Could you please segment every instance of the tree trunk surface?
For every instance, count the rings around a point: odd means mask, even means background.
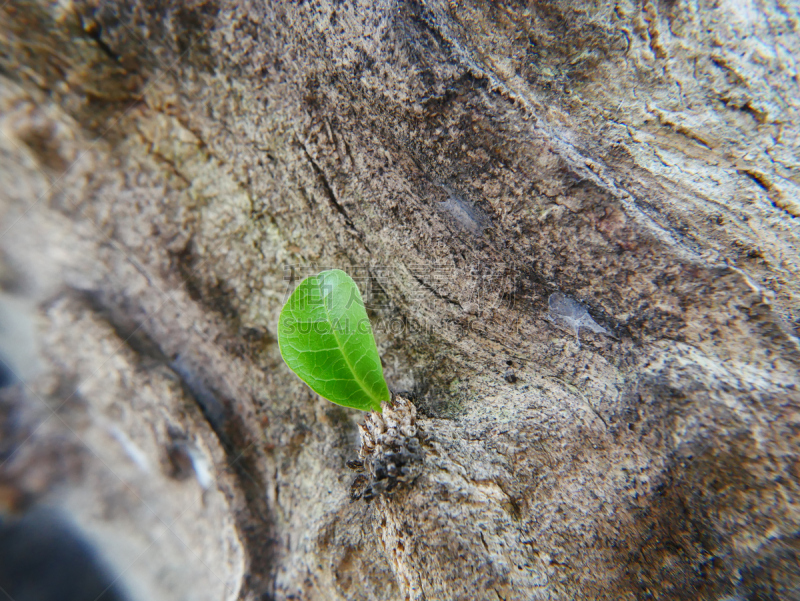
[[[349,2],[9,0],[0,7],[0,189],[3,312],[28,316],[38,351],[12,344],[11,356],[25,381],[2,391],[0,504],[7,513],[42,504],[66,512],[98,547],[133,599],[468,600],[800,599],[800,5],[789,0],[654,0],[589,3],[579,0],[529,2],[354,0]],[[334,266],[351,273],[365,296],[388,384],[415,405],[423,458],[415,481],[368,502],[359,498],[346,462],[358,454],[360,412],[333,405],[314,394],[283,364],[276,340],[278,314],[290,291],[306,276]],[[547,308],[554,292],[578,300],[609,334],[563,328]]]

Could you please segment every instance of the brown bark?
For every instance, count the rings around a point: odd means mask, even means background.
[[[41,363],[35,376],[5,393],[4,403],[25,417],[9,424],[1,470],[5,497],[65,507],[98,543],[135,594],[149,599],[800,599],[799,538],[800,314],[798,7],[791,2],[569,2],[166,2],[50,3],[13,0],[0,8],[0,123],[3,277],[6,293],[28,303],[38,330]],[[351,502],[346,460],[356,456],[358,415],[316,397],[283,365],[275,338],[277,317],[288,290],[303,276],[328,267],[344,268],[357,278],[368,301],[388,382],[415,402],[424,458],[418,479],[389,496]],[[579,340],[547,319],[548,297],[559,291],[581,302],[612,337],[582,329]]]

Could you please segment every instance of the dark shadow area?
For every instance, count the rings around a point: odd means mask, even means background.
[[[128,599],[121,591],[90,545],[62,518],[56,513],[41,509],[35,509],[18,519],[6,518],[0,520],[0,590],[6,597],[15,601],[122,601]]]

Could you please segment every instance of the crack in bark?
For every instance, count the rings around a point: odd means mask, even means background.
[[[306,144],[301,141],[300,145],[312,169],[322,185],[326,196],[330,204],[344,219],[348,230],[359,242],[366,251],[372,255],[371,251],[364,242],[362,234],[355,226],[349,215],[339,201],[331,183],[318,163],[313,157],[309,151]]]
[[[413,275],[414,279],[424,288],[433,294],[437,298],[448,303],[458,307],[463,311],[463,306],[458,302],[438,292],[425,282],[416,275]]]
[[[791,218],[795,218],[799,216],[781,205],[774,199],[774,195],[780,197],[780,191],[775,189],[775,185],[763,173],[750,169],[739,169],[738,172],[751,180],[766,192],[771,205],[776,209],[785,213]]]

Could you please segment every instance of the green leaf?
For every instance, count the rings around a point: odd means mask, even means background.
[[[329,270],[307,278],[300,283],[281,311],[278,327],[278,339],[281,355],[289,367],[318,394],[337,404],[366,411],[373,410],[380,412],[381,401],[390,401],[390,394],[383,373],[371,326],[357,284],[342,270]]]

